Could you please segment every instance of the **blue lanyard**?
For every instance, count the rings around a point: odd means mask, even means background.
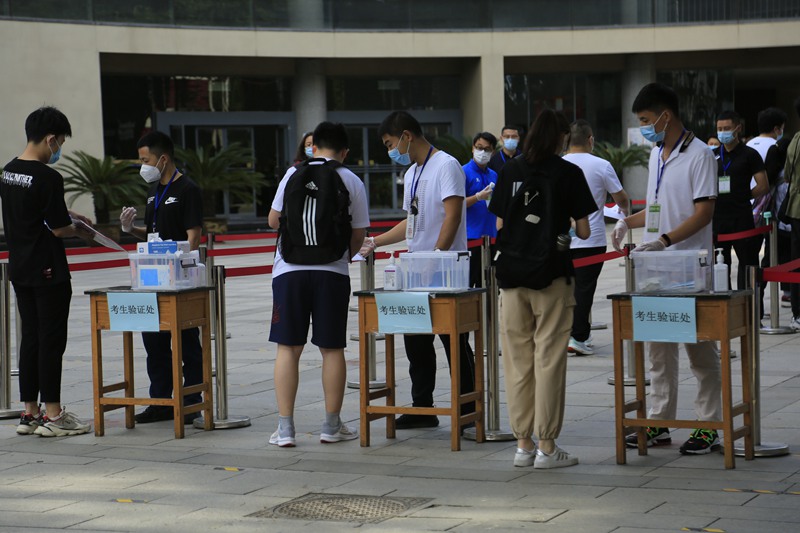
[[[433,146],[431,145],[421,168],[418,177],[415,167],[414,174],[412,181],[411,192],[411,204],[412,214],[417,215],[416,198],[416,192],[425,167],[432,153]]]
[[[658,157],[659,161],[659,166],[657,176],[657,184],[655,194],[655,203],[657,203],[658,194],[666,165],[666,161],[662,161],[662,157],[663,149],[664,145],[662,144],[660,148]],[[687,130],[684,129],[680,137],[671,150],[670,155],[672,154],[682,141]]]
[[[724,155],[725,149],[724,145],[720,145],[720,163],[722,164],[723,168],[723,175],[727,175],[727,171],[731,164],[732,164],[733,160],[732,158],[728,158],[730,159],[727,165],[724,164]]]
[[[159,206],[161,200],[165,197],[167,192],[169,188],[173,182],[178,172],[177,168],[173,174],[168,183],[163,190],[160,195],[156,189],[154,200],[154,208],[153,223],[152,225],[154,234],[156,231],[157,217],[157,213]]]

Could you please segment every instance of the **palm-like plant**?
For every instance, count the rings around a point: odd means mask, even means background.
[[[102,224],[110,223],[110,210],[120,207],[141,202],[146,192],[146,184],[139,177],[137,167],[123,161],[116,161],[113,157],[107,156],[102,159],[94,157],[83,151],[77,151],[72,155],[63,156],[66,162],[61,168],[64,176],[65,192],[70,195],[68,201],[71,206],[77,197],[86,194],[91,194],[93,198],[96,222]]]
[[[224,148],[214,149],[210,147],[199,147],[193,151],[176,147],[176,157],[178,161],[182,162],[181,169],[199,186],[203,193],[204,203],[204,213],[208,215],[213,214],[213,203],[216,192],[228,190],[233,200],[247,200],[251,198],[253,189],[265,185],[264,174],[246,168],[253,162],[253,155],[251,150],[237,143],[233,143]]]
[[[617,176],[621,177],[624,168],[640,166],[641,167],[647,168],[651,149],[649,146],[641,145],[633,145],[626,147],[618,147],[608,142],[595,143],[593,154],[610,162]]]
[[[460,138],[450,135],[443,135],[436,138],[433,143],[436,148],[445,152],[452,156],[463,165],[469,162],[472,158],[472,143],[471,138],[465,136]]]

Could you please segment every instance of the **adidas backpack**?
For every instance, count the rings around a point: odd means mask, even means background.
[[[350,202],[349,193],[336,169],[343,166],[339,161],[314,158],[299,164],[295,173],[291,175],[285,188],[283,207],[280,218],[278,244],[282,258],[288,263],[307,265],[327,264],[339,260],[349,248],[352,230],[349,209]]]

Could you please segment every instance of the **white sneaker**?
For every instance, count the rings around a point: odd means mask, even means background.
[[[54,437],[78,435],[87,433],[91,428],[91,424],[84,423],[77,418],[74,414],[67,412],[62,408],[60,415],[53,419],[49,419],[46,415],[42,417],[41,425],[35,429],[34,433],[43,437]]]
[[[794,331],[800,331],[800,316],[796,317],[793,317],[789,323],[789,327]]]
[[[584,344],[589,347],[593,347],[594,345],[594,340],[592,335],[590,334],[586,341],[585,340]]]
[[[577,457],[572,457],[565,451],[559,447],[557,445],[552,454],[547,454],[537,447],[534,465],[534,469],[548,469],[566,467],[575,465],[579,462]]]
[[[533,465],[535,461],[536,451],[535,445],[533,450],[528,450],[521,448],[517,448],[515,454],[513,463],[515,467],[528,467]]]
[[[592,355],[594,353],[592,348],[584,342],[578,341],[571,337],[567,348],[568,353],[580,356]]]
[[[296,442],[294,432],[288,435],[281,436],[280,427],[271,435],[269,440],[269,444],[276,445],[280,447],[296,447]]]
[[[338,443],[337,442],[353,440],[358,438],[358,433],[351,430],[343,422],[335,433],[330,434],[324,432],[320,434],[320,442],[323,443]]]

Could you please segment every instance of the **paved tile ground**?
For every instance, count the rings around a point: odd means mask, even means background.
[[[613,430],[613,393],[606,380],[612,374],[611,329],[594,330],[596,355],[569,359],[566,419],[559,444],[580,458],[580,465],[552,472],[512,467],[514,442],[464,443],[462,452],[450,452],[448,421],[435,430],[400,431],[396,440],[386,440],[376,421],[371,448],[360,448],[358,441],[324,446],[317,440],[323,416],[319,352],[309,349],[302,358],[297,413],[298,447],[284,450],[266,444],[278,421],[273,386],[274,346],[266,341],[271,293],[269,276],[230,279],[227,285],[229,413],[252,418],[250,428],[208,432],[188,428],[185,440],[174,440],[170,421],[125,429],[121,410],[107,415],[106,435],[50,439],[15,435],[16,420],[0,420],[0,531],[48,531],[54,529],[86,531],[292,531],[310,527],[322,532],[355,529],[370,531],[570,531],[608,533],[700,531],[704,528],[729,532],[783,532],[800,530],[800,336],[761,336],[761,379],[762,441],[788,443],[795,452],[784,457],[737,461],[737,469],[725,471],[721,454],[693,457],[680,456],[677,449],[689,432],[674,431],[672,445],[651,450],[647,457],[629,454],[627,465],[616,465]],[[323,493],[428,498],[430,502],[377,524],[257,518],[248,515],[310,493]],[[126,283],[127,269],[76,273],[68,347],[64,363],[63,397],[70,410],[89,420],[92,414],[88,300],[83,290]],[[611,323],[610,304],[604,295],[624,290],[623,269],[616,260],[605,264],[594,309],[594,321]],[[108,333],[104,338],[106,378],[122,375],[120,334]],[[684,356],[681,367],[680,413],[691,418],[695,384]],[[358,391],[349,388],[342,416],[357,428]],[[137,392],[145,397],[148,386],[141,343],[137,338]],[[438,392],[442,404],[448,400],[446,364],[443,355],[439,359]],[[402,355],[397,368],[401,398],[408,402],[410,385]],[[224,258],[229,266],[264,264],[272,259],[262,256]],[[357,344],[351,341],[346,353],[352,380],[357,378]],[[356,332],[356,315],[351,313],[350,330]],[[359,287],[358,272],[354,269],[353,289]],[[507,428],[503,403],[501,427]]]

